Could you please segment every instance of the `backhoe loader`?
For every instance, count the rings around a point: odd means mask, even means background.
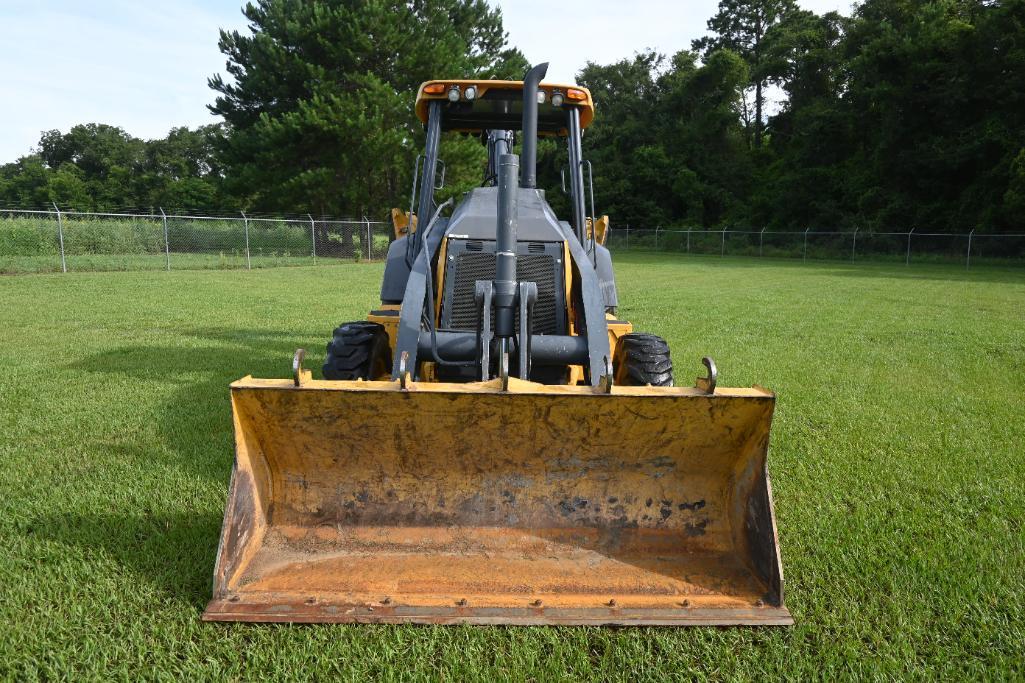
[[[230,385],[236,453],[206,620],[296,622],[653,625],[787,625],[793,622],[783,603],[782,576],[766,457],[775,396],[765,388],[721,388],[710,357],[696,386],[677,387],[667,342],[617,318],[618,296],[609,250],[603,245],[610,221],[594,212],[590,169],[580,142],[595,113],[591,96],[582,86],[542,83],[547,64],[531,68],[522,81],[436,80],[420,86],[415,112],[425,127],[426,147],[417,162],[409,211],[395,211],[396,237],[389,249],[378,306],[364,321],[341,324],[329,343],[320,381],[303,367],[304,351],[296,351],[290,379],[243,378]],[[478,136],[489,152],[482,184],[455,202],[436,203],[442,133],[450,130]],[[569,221],[558,218],[536,181],[537,147],[541,135],[564,140]]]

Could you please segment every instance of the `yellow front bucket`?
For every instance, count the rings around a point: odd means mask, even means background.
[[[236,443],[236,458],[215,569],[214,592],[203,619],[242,621],[524,624],[792,624],[783,602],[782,581],[766,458],[774,395],[763,389],[718,389],[712,394],[689,388],[614,387],[609,395],[591,387],[547,386],[513,380],[504,392],[498,381],[470,384],[367,382],[264,380],[247,377],[231,385]]]

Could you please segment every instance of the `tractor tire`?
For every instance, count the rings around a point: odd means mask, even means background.
[[[374,380],[391,374],[391,357],[388,336],[383,326],[376,323],[362,321],[344,323],[334,330],[332,341],[327,344],[327,355],[322,370],[323,377],[327,380]]]
[[[619,338],[615,349],[613,362],[614,384],[625,386],[658,386],[669,387],[673,386],[672,363],[668,344],[659,336],[643,333],[629,333]]]

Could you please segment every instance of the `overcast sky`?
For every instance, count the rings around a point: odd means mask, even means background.
[[[28,153],[38,141],[41,131],[52,129],[68,130],[73,124],[94,122],[114,124],[141,138],[162,138],[172,126],[200,126],[215,120],[205,107],[214,100],[206,77],[224,70],[224,59],[217,47],[218,28],[245,29],[240,0],[178,0],[158,3],[135,0],[0,0],[0,164]],[[511,43],[519,47],[531,61],[550,61],[549,80],[570,81],[587,60],[609,64],[648,47],[670,55],[705,33],[705,22],[716,10],[717,0],[562,0],[488,0],[502,7]],[[851,5],[845,0],[799,0],[801,6],[819,13],[835,9],[848,13]]]

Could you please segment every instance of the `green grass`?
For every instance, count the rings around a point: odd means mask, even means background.
[[[382,268],[379,264],[241,271],[78,273],[0,277],[0,678],[305,678],[587,679],[912,678],[1022,678],[1025,667],[1025,275],[1011,270],[821,264],[628,254],[618,258],[622,313],[643,330],[659,332],[669,339],[681,384],[702,373],[700,356],[714,355],[723,385],[765,384],[779,393],[770,458],[789,606],[798,622],[794,628],[660,629],[227,625],[200,623],[211,577],[232,454],[227,382],[244,375],[287,377],[293,348],[305,346],[316,368],[333,324],[362,316],[374,303]]]

